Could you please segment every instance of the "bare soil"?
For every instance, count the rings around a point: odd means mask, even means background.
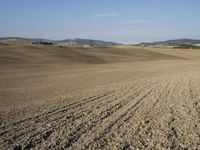
[[[41,46],[28,44],[26,45],[0,45],[0,149],[92,149],[191,149],[200,149],[200,56],[200,50],[195,50],[173,49],[169,47],[135,47],[131,46],[105,47],[72,48],[66,47],[61,48],[54,46]]]

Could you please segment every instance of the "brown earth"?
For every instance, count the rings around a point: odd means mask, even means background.
[[[47,46],[24,44],[14,44],[9,42],[6,44],[0,44],[0,135],[0,149],[200,149],[200,50],[195,50],[173,49],[169,47],[137,47],[129,46],[107,47],[87,47],[83,48],[69,47]]]

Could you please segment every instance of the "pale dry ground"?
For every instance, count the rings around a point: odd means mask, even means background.
[[[200,50],[178,50],[167,47],[133,47],[129,46],[109,47],[110,48],[103,47],[97,48],[93,47],[83,48],[61,48],[54,46],[40,46],[27,44],[9,45],[1,44],[0,49],[0,111],[0,149],[114,149],[200,149]]]

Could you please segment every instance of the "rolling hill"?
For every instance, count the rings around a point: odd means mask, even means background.
[[[103,41],[99,40],[87,39],[74,38],[74,39],[56,40],[46,39],[38,38],[32,39],[34,38],[29,38],[13,37],[3,37],[5,38],[0,38],[0,41],[1,43],[5,41],[16,40],[23,40],[28,41],[34,43],[38,43],[42,41],[43,42],[50,42],[56,45],[60,45],[71,46],[69,45],[82,46],[86,45],[95,46],[113,46],[120,45],[119,43]]]
[[[156,149],[152,143],[157,143],[157,149],[184,149],[188,147],[188,143],[195,147],[199,147],[199,139],[198,137],[200,129],[199,123],[200,71],[200,51],[187,49],[175,49],[165,46],[158,48],[151,46],[144,47],[128,45],[112,46],[95,46],[83,47],[34,44],[24,44],[30,40],[18,39],[4,39],[8,44],[0,45],[0,139],[0,149],[92,149]]]
[[[200,40],[192,39],[176,39],[174,40],[160,41],[157,42],[145,43],[144,42],[139,44],[143,45],[170,45],[175,46],[183,44],[187,44],[196,45],[200,44]]]

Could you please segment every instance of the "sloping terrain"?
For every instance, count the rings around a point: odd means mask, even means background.
[[[0,46],[0,101],[1,105],[0,122],[0,149],[200,149],[200,81],[199,77],[200,73],[200,51],[196,50],[191,50],[164,48],[122,46],[114,47],[64,48],[53,46],[37,46],[33,45],[17,46]]]
[[[31,41],[23,39],[3,39],[5,40],[0,40],[1,43],[7,45],[24,45],[31,44]]]
[[[107,63],[122,62],[131,61],[154,60],[173,59],[177,57],[169,55],[143,49],[135,48],[130,48],[126,49],[118,47],[90,47],[86,48],[82,47],[65,47],[53,46],[33,45],[29,44],[21,45],[23,44],[17,45],[13,45],[13,41],[8,41],[3,43],[9,44],[11,45],[4,45],[0,46],[0,63],[5,65],[8,63],[13,64],[17,63],[23,65],[46,65],[53,64],[74,63],[79,64],[83,63],[88,64],[100,64]],[[28,41],[16,41],[15,39],[15,43],[25,43]]]

